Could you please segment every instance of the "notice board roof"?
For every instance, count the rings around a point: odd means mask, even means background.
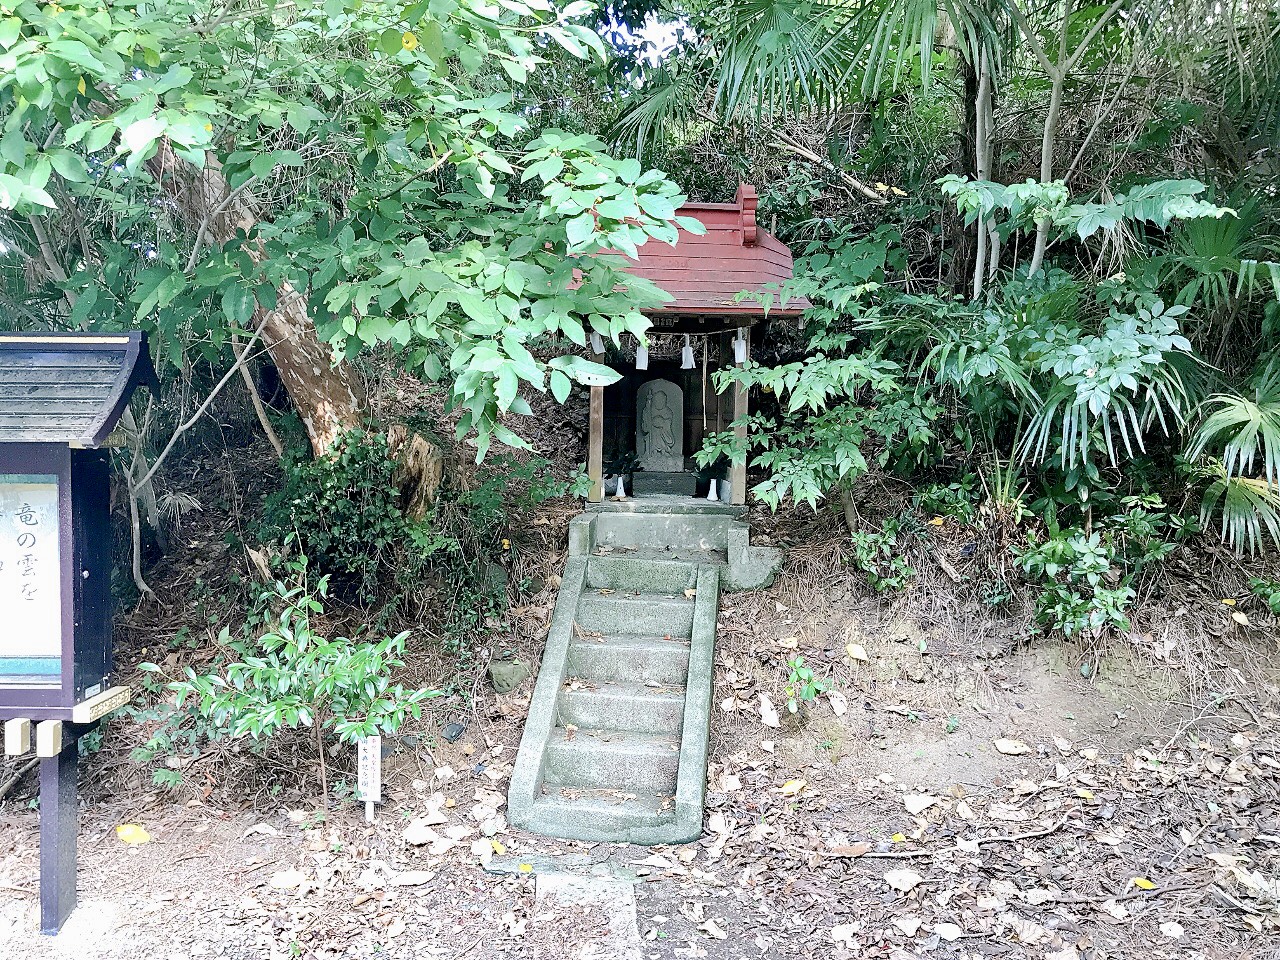
[[[789,247],[756,224],[757,194],[752,185],[740,184],[734,203],[686,203],[676,213],[698,219],[707,229],[700,237],[681,228],[675,247],[653,240],[640,247],[638,258],[630,259],[627,270],[654,282],[675,299],[647,312],[656,315],[676,315],[732,318],[746,325],[767,316],[796,316],[811,304],[797,297],[784,304],[773,294],[768,312],[758,299],[735,299],[743,290],[758,294],[768,284],[781,285],[792,277],[793,258]]]
[[[100,447],[119,421],[132,393],[140,385],[155,385],[155,375],[146,346],[145,333],[132,332],[117,334],[43,333],[0,333],[0,442],[63,443],[83,447]]]

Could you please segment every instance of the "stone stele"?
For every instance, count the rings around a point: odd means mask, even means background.
[[[636,452],[639,464],[644,471],[682,471],[684,467],[683,446],[683,396],[680,387],[668,380],[651,380],[640,387],[637,394],[637,419]]]

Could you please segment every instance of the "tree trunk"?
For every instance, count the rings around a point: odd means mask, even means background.
[[[974,66],[960,50],[956,49],[958,65],[964,87],[959,129],[957,133],[957,154],[953,172],[961,176],[974,176],[977,170],[978,126],[977,106],[979,83],[978,73]],[[952,250],[952,256],[948,269],[948,282],[952,289],[958,291],[969,287],[979,249],[974,245],[974,237],[964,226],[962,218],[957,218],[958,225]]]
[[[1057,126],[1063,97],[1065,82],[1065,72],[1059,63],[1058,71],[1052,76],[1051,96],[1042,135],[1040,181],[1043,185],[1050,183],[1053,177],[1053,156],[1056,138]],[[1034,276],[1041,269],[1046,251],[1050,226],[1049,218],[1043,218],[1038,221],[1035,246],[1028,274]]]
[[[321,340],[307,311],[304,296],[286,282],[277,289],[277,306],[269,310],[259,306],[255,313],[262,340],[308,432],[313,450],[319,456],[330,448],[340,433],[362,425],[363,395],[349,366],[335,358],[330,346]],[[244,185],[232,191],[216,158],[209,154],[204,170],[197,170],[177,158],[166,143],[149,164],[165,191],[195,232],[192,267],[205,243],[219,247],[236,239],[237,231],[251,232],[260,222]],[[262,242],[250,239],[243,247],[256,264],[267,258]]]
[[[988,53],[985,48],[981,51],[978,84],[973,104],[975,138],[974,153],[976,179],[980,181],[990,180],[991,175],[992,133],[990,127],[992,115],[992,80]],[[986,217],[979,217],[977,221],[977,254],[973,274],[972,299],[977,300],[982,296],[987,268],[987,255],[989,243],[989,226]]]

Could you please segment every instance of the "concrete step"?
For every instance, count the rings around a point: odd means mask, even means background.
[[[571,682],[566,682],[560,693],[557,712],[557,726],[564,727],[572,725],[580,729],[601,729],[680,736],[686,692],[682,686],[649,686],[637,683],[585,682],[575,688]]]
[[[582,631],[607,635],[630,634],[677,637],[687,639],[691,637],[694,608],[694,601],[683,596],[631,595],[618,592],[603,594],[597,591],[583,591],[577,606],[576,624]]]
[[[687,514],[728,516],[734,518],[744,516],[748,510],[745,506],[705,500],[705,498],[691,498],[669,495],[654,494],[641,497],[630,497],[622,501],[612,500],[587,504],[586,509],[587,513],[651,513],[673,515]]]
[[[679,759],[679,735],[666,736],[615,730],[575,730],[571,735],[561,726],[553,730],[545,756],[544,781],[561,786],[610,789],[637,794],[644,792],[674,795]]]
[[[615,837],[622,841],[643,842],[660,842],[645,839],[644,832],[670,824],[675,818],[673,798],[669,795],[579,789],[543,783],[544,794],[533,802],[531,814],[540,831],[555,836],[564,836],[598,840]]]
[[[595,519],[595,546],[650,548],[670,548],[685,550],[727,550],[729,529],[735,521],[733,514],[714,512],[681,513],[619,512],[600,512]]]
[[[595,638],[576,638],[570,643],[567,670],[567,675],[597,681],[651,683],[684,685],[687,678],[690,650],[689,642],[684,640],[624,635]]]
[[[592,556],[663,561],[679,561],[700,564],[727,564],[727,551],[723,549],[680,548],[671,546],[659,547],[601,545],[596,547]]]
[[[646,557],[594,555],[589,558],[587,569],[587,587],[592,588],[610,588],[628,592],[679,595],[696,584],[697,568],[695,563],[669,558],[655,559]]]

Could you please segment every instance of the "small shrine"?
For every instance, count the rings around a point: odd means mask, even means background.
[[[752,338],[760,338],[769,320],[796,317],[810,305],[799,298],[780,303],[776,289],[792,277],[793,259],[790,249],[756,223],[758,196],[753,186],[741,184],[733,203],[687,203],[677,213],[697,219],[707,228],[701,237],[681,229],[675,247],[653,241],[643,246],[628,270],[661,286],[673,299],[647,313],[652,323],[647,346],[637,344],[633,357],[595,357],[622,375],[615,384],[591,387],[588,469],[593,485],[588,499],[596,503],[619,491],[636,495],[712,496],[734,504],[746,503],[746,465],[698,470],[693,459],[708,434],[722,431],[748,415],[748,391],[739,387],[717,394],[712,376],[718,370],[749,362]]]

